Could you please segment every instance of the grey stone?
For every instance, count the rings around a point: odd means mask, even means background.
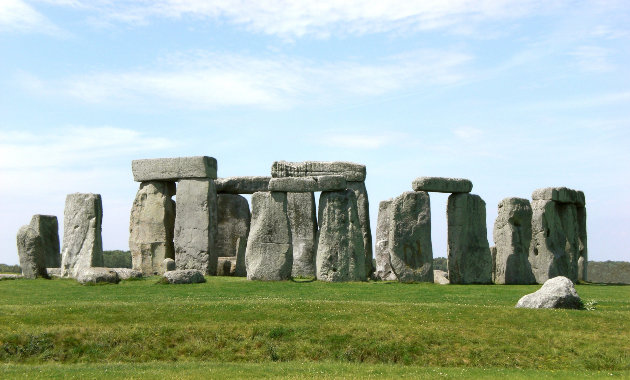
[[[573,282],[569,279],[563,276],[559,276],[547,280],[539,290],[533,293],[525,295],[519,300],[516,306],[518,308],[532,308],[536,309],[543,308],[581,309],[583,306],[579,296],[575,289]]]
[[[329,162],[313,161],[297,162],[275,161],[272,166],[272,177],[276,178],[289,177],[302,177],[328,175],[342,175],[348,181],[356,181],[361,182],[365,180],[366,176],[366,166],[349,162]]]
[[[586,219],[587,221],[586,208],[582,206],[578,203],[576,208],[577,214],[579,248],[578,271],[578,281],[589,281],[588,276],[588,257],[587,236]]]
[[[391,268],[399,282],[434,282],[433,273],[433,258],[431,236],[431,223],[430,200],[428,193],[424,192],[406,192],[393,199],[390,209],[389,251]]]
[[[138,182],[153,181],[177,181],[181,179],[204,178],[213,179],[217,179],[217,162],[215,158],[204,156],[196,156],[192,157],[164,158],[132,160],[132,170],[134,181]]]
[[[468,193],[472,191],[473,185],[471,181],[467,179],[436,177],[417,177],[412,183],[412,189],[415,191],[438,192],[447,193]]]
[[[234,276],[239,277],[247,277],[246,264],[246,259],[245,261],[247,242],[247,238],[239,238],[236,245],[237,247],[236,265],[235,272]]]
[[[369,202],[367,190],[364,182],[347,182],[347,188],[354,191],[357,202],[357,206],[364,244],[364,249],[366,261],[365,265],[367,278],[371,278],[375,270],[373,263],[372,234],[371,230],[369,208]]]
[[[448,278],[448,273],[444,271],[440,270],[435,270],[433,271],[434,277],[434,283],[442,285],[446,285],[451,283],[450,282]]]
[[[317,280],[333,282],[348,281],[366,281],[365,256],[363,241],[363,237],[359,220],[356,197],[352,190],[345,191],[323,192],[320,197],[318,221],[320,225],[316,257]]]
[[[22,274],[24,278],[48,277],[45,264],[45,252],[42,238],[31,226],[25,225],[19,229],[17,236],[17,247],[20,266],[22,270]]]
[[[134,200],[130,215],[130,228],[129,247],[131,252],[133,269],[141,271],[145,275],[163,274],[164,270],[161,263],[168,258],[172,259],[175,257],[173,240],[176,209],[175,201],[170,198],[174,195],[174,184],[160,181],[151,181],[149,182],[142,182]]]
[[[94,267],[82,269],[77,275],[75,280],[84,285],[89,283],[93,284],[102,283],[112,283],[116,284],[120,282],[120,279],[117,272],[113,268]]]
[[[62,272],[60,267],[55,267],[53,268],[46,268],[48,276],[51,277],[62,277]]]
[[[76,277],[82,271],[92,267],[103,267],[103,257],[101,229],[103,213],[101,195],[97,194],[74,193],[67,195],[64,213],[64,234],[62,250],[62,273],[64,277]]]
[[[486,215],[486,204],[479,196],[466,193],[458,193],[449,195],[447,206],[448,242],[448,259],[449,279],[451,284],[468,284],[473,283],[486,284],[492,282],[492,260],[487,238]]]
[[[330,191],[345,190],[347,187],[346,181],[344,177],[340,175],[321,175],[323,176],[299,177],[294,177],[272,178],[269,182],[269,190],[272,191],[290,192],[299,193],[305,193],[325,191]]]
[[[578,264],[580,244],[576,205],[571,203],[563,203],[550,200],[533,200],[532,205],[533,214],[532,219],[532,241],[530,246],[529,259],[537,283],[543,283],[552,277],[565,276],[573,281],[577,281],[578,275]]]
[[[318,226],[316,218],[316,213],[315,198],[313,193],[287,193],[287,212],[291,230],[293,263],[292,268],[292,277],[313,277],[316,275],[315,264],[315,249]]]
[[[495,245],[493,255],[493,280],[495,284],[531,284],[536,282],[528,258],[531,239],[531,229],[532,211],[530,203],[527,199],[517,198],[505,198],[498,205],[498,215],[494,225],[493,234]]]
[[[141,278],[143,277],[143,273],[141,271],[128,268],[106,268],[108,269],[116,272],[120,280],[127,280],[133,278]]]
[[[231,257],[219,257],[218,259],[217,272],[217,276],[234,276],[236,271],[236,257],[235,256]]]
[[[386,281],[398,280],[391,267],[389,249],[389,240],[391,223],[390,222],[390,209],[393,199],[392,199],[379,202],[379,209],[378,213],[376,234],[375,255],[375,278]]]
[[[6,279],[8,280],[12,280],[22,278],[24,278],[24,276],[19,274],[0,274],[0,280]]]
[[[218,194],[252,194],[256,192],[269,191],[269,182],[272,177],[258,176],[242,176],[240,177],[235,177],[219,178],[215,180]]]
[[[618,261],[610,261],[600,262],[590,261],[588,264],[588,281],[593,283],[614,284],[630,284],[630,262]]]
[[[30,225],[41,238],[44,252],[44,259],[46,267],[55,267],[57,268],[61,266],[60,244],[58,230],[58,222],[56,216],[35,214],[31,220]]]
[[[202,283],[206,282],[204,275],[200,270],[194,269],[185,269],[179,270],[169,271],[165,272],[162,277],[166,281],[171,284],[185,284]]]
[[[176,264],[174,260],[170,258],[167,258],[163,260],[162,265],[161,273],[165,273],[164,272],[176,270]]]
[[[185,179],[178,182],[174,239],[175,251],[175,261],[178,269],[196,269],[205,274],[215,275],[216,271],[218,256],[215,244],[217,237],[217,217],[218,211],[216,191],[214,181],[206,179]]]
[[[532,194],[532,200],[552,200],[557,202],[578,204],[583,207],[585,203],[584,193],[580,191],[575,190],[564,187],[551,187],[547,188],[543,188],[535,190]]]
[[[217,233],[216,250],[219,257],[229,257],[233,256],[237,257],[237,261],[244,267],[245,251],[250,228],[251,216],[247,199],[239,195],[231,194],[218,194],[217,198],[218,204]],[[245,276],[244,270],[242,267],[238,275]]]
[[[252,221],[246,249],[246,268],[248,280],[286,280],[290,278],[293,264],[290,225],[287,214],[287,194],[283,192],[259,192],[252,195]]]

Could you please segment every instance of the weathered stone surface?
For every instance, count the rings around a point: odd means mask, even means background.
[[[112,283],[116,284],[121,281],[116,270],[111,268],[95,267],[82,269],[77,275],[75,280],[84,285],[90,283],[94,284],[99,283]]]
[[[487,238],[486,217],[486,203],[477,195],[462,193],[449,195],[447,207],[448,241],[448,259],[449,279],[451,284],[468,284],[473,283],[486,284],[492,282],[492,260]]]
[[[528,258],[531,239],[531,228],[532,210],[529,200],[520,198],[505,198],[498,205],[498,215],[494,225],[493,234],[495,245],[493,255],[493,283],[498,284],[531,284],[536,282]]]
[[[252,220],[250,233],[248,239],[245,255],[247,276],[248,280],[286,280],[290,278],[293,263],[290,224],[287,213],[287,194],[283,192],[260,192],[252,195]]]
[[[579,296],[576,291],[572,281],[564,276],[559,276],[548,280],[544,284],[538,291],[524,296],[519,300],[516,306],[518,308],[554,308],[579,309],[583,307],[582,303]]]
[[[305,193],[325,191],[330,191],[345,190],[347,187],[346,181],[344,177],[340,175],[322,175],[324,176],[300,177],[294,177],[272,178],[269,182],[269,190],[272,191],[290,192],[299,193]]]
[[[132,207],[130,217],[130,229],[129,246],[132,257],[132,267],[146,275],[162,274],[164,270],[161,263],[168,258],[173,259],[175,255],[173,242],[176,207],[175,203],[171,198],[174,194],[174,183],[159,181],[141,182]]]
[[[412,183],[412,189],[415,191],[436,192],[449,193],[468,193],[472,191],[473,185],[471,181],[467,179],[436,177],[417,177]]]
[[[372,235],[370,222],[369,205],[368,193],[364,182],[347,182],[347,188],[354,191],[357,202],[357,206],[364,244],[366,274],[367,278],[371,278],[375,270],[373,262]]]
[[[143,273],[141,271],[128,268],[106,268],[108,269],[116,272],[120,280],[127,280],[133,278],[141,278],[143,277]]]
[[[217,276],[234,276],[236,271],[236,257],[235,256],[231,257],[219,257],[218,259],[217,272]]]
[[[579,248],[580,244],[576,205],[571,203],[562,203],[550,200],[533,200],[532,205],[533,214],[532,219],[532,241],[530,246],[529,259],[537,283],[543,283],[552,277],[563,276],[577,282],[578,270]]]
[[[320,225],[316,258],[317,280],[333,282],[348,281],[366,281],[365,256],[363,244],[363,237],[359,220],[356,197],[352,190],[325,192],[320,195],[318,220]]]
[[[329,175],[342,175],[348,181],[356,181],[361,182],[365,180],[366,176],[366,166],[349,162],[329,162],[313,161],[297,162],[275,161],[272,166],[272,177],[276,178],[289,177],[303,177]]]
[[[205,179],[185,179],[178,182],[174,240],[176,265],[178,269],[197,269],[203,273],[212,275],[216,274],[218,256],[215,244],[217,237],[217,217],[218,211],[216,191],[214,181]]]
[[[217,199],[218,203],[218,207],[216,251],[219,257],[229,257],[234,256],[238,258],[244,263],[246,244],[250,228],[251,216],[247,199],[239,195],[231,194],[218,194]]]
[[[398,280],[391,267],[389,249],[389,240],[391,223],[390,218],[391,213],[390,209],[393,199],[391,199],[379,202],[379,209],[377,221],[375,253],[376,268],[375,269],[375,278],[387,281]]]
[[[163,260],[162,265],[161,273],[163,273],[167,271],[171,271],[176,270],[176,265],[174,260],[170,258],[168,258]]]
[[[45,264],[45,250],[41,236],[29,225],[25,225],[19,229],[17,236],[17,247],[20,266],[22,270],[22,274],[24,278],[48,277]]]
[[[0,274],[0,280],[7,279],[7,280],[11,280],[15,279],[24,278],[24,276],[19,274]]]
[[[557,202],[566,203],[570,203],[577,204],[584,207],[585,203],[584,192],[571,189],[564,187],[550,187],[548,188],[543,188],[535,190],[532,194],[532,200],[552,200]]]
[[[391,268],[399,282],[434,282],[433,273],[433,258],[431,238],[431,223],[430,200],[428,193],[424,192],[406,192],[393,199],[390,209],[389,251]]]
[[[46,268],[48,276],[51,277],[62,277],[62,272],[60,267],[55,267],[53,268]]]
[[[235,272],[234,276],[239,277],[245,277],[247,276],[245,256],[246,256],[247,238],[239,238],[236,245],[237,247],[236,265]]]
[[[217,178],[215,181],[218,194],[252,194],[256,192],[269,191],[269,182],[272,177],[258,176],[242,176],[238,177]]]
[[[217,163],[216,159],[206,156],[195,156],[193,157],[163,158],[132,160],[132,173],[136,182],[155,181],[177,181],[181,179],[202,178],[217,179]]]
[[[578,270],[578,281],[589,281],[588,276],[588,258],[587,235],[586,221],[587,219],[586,208],[577,204],[577,209],[576,207],[577,215],[578,231],[579,247]]]
[[[618,261],[612,261],[598,262],[590,261],[588,265],[588,281],[593,283],[616,284],[630,284],[630,262]]]
[[[433,271],[434,275],[434,283],[442,285],[446,285],[450,283],[449,279],[448,278],[448,273],[444,271],[440,270],[435,270]]]
[[[293,263],[292,268],[292,277],[313,277],[316,275],[315,264],[315,249],[318,226],[316,218],[316,213],[315,198],[313,193],[287,193],[287,212],[291,230]]]
[[[29,226],[34,229],[39,236],[41,237],[44,254],[44,260],[46,267],[60,267],[61,263],[60,244],[58,230],[58,222],[56,216],[35,214],[32,218]]]
[[[100,194],[75,193],[67,195],[64,213],[64,232],[61,267],[63,276],[76,277],[82,271],[92,267],[103,267],[103,259],[101,229],[103,212]]]
[[[202,283],[206,282],[204,275],[200,270],[192,269],[184,269],[180,270],[168,271],[163,274],[163,278],[170,284],[185,284]]]

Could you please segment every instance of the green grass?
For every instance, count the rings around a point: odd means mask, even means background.
[[[320,372],[329,377],[347,376],[356,377],[376,376],[395,377],[410,373],[412,377],[437,376],[440,371],[448,375],[476,377],[546,377],[605,376],[611,373],[630,377],[630,286],[577,285],[578,294],[586,301],[595,301],[593,310],[531,310],[513,308],[520,297],[536,290],[540,286],[468,286],[377,282],[333,284],[306,281],[290,282],[249,282],[241,278],[207,277],[208,283],[188,285],[156,285],[157,278],[122,282],[118,285],[82,286],[72,280],[26,280],[0,281],[0,362],[5,363],[1,370],[9,375],[21,373],[36,378],[40,372],[48,376],[101,377],[106,369],[118,377],[139,371],[156,378],[181,370],[176,377],[186,378],[211,371],[215,377],[238,377],[239,370],[252,375],[315,377]]]

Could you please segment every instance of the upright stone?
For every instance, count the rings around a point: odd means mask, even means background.
[[[291,229],[293,258],[292,277],[313,277],[316,275],[315,264],[315,246],[318,227],[316,217],[315,197],[313,193],[287,193],[287,211]]]
[[[578,271],[578,280],[583,281],[588,281],[588,254],[587,243],[586,214],[586,207],[578,205],[577,208],[578,230],[579,236],[579,248]]]
[[[216,275],[218,257],[215,245],[217,234],[217,196],[214,181],[210,179],[188,179],[179,181],[177,189],[177,197],[174,240],[175,250],[175,261],[178,269],[195,269],[210,275]]]
[[[367,190],[364,182],[347,182],[348,189],[354,191],[357,201],[358,215],[363,237],[365,257],[366,277],[370,278],[375,270],[373,263],[372,235],[370,223],[369,206],[369,202]]]
[[[318,220],[320,224],[318,235],[318,241],[316,261],[317,279],[330,282],[353,281],[366,281],[365,256],[363,238],[357,207],[356,197],[352,190],[345,191],[323,192],[320,197]]]
[[[57,268],[61,266],[60,244],[58,230],[58,222],[56,216],[35,214],[31,220],[30,225],[40,237],[42,239],[42,243],[44,255],[44,261],[47,268]]]
[[[406,192],[394,199],[390,208],[389,252],[391,267],[398,280],[402,282],[434,282],[433,269],[433,258],[431,238],[431,224],[430,201],[428,193],[424,192]]]
[[[394,199],[392,199],[379,202],[379,209],[378,213],[376,234],[375,255],[376,266],[375,271],[375,278],[386,281],[392,281],[397,279],[397,278],[391,267],[389,250],[390,222],[390,209]]]
[[[217,198],[218,202],[218,229],[216,247],[219,257],[236,257],[235,261],[236,265],[235,276],[246,276],[244,265],[247,240],[250,229],[251,216],[249,206],[247,199],[242,196],[234,194],[218,194]]]
[[[485,203],[479,196],[466,193],[458,193],[449,195],[447,207],[448,241],[448,259],[449,279],[451,284],[469,284],[473,283],[486,284],[492,282],[492,261],[487,236]]]
[[[22,275],[26,278],[48,277],[45,262],[45,248],[41,237],[30,225],[26,225],[21,227],[17,235],[17,247],[20,266],[22,270]]]
[[[246,267],[248,280],[286,280],[290,278],[293,264],[290,225],[287,213],[287,194],[282,192],[257,192],[251,197],[252,207],[252,222],[246,250]]]
[[[130,232],[129,245],[132,257],[132,268],[141,272],[145,275],[164,274],[163,260],[168,259],[174,259],[175,255],[173,239],[174,233],[176,206],[172,198],[175,193],[175,184],[171,182],[151,181],[141,183],[132,207],[130,219]]]
[[[498,215],[494,225],[493,234],[495,249],[493,269],[493,281],[497,284],[531,284],[536,282],[528,258],[531,239],[531,227],[532,211],[530,203],[527,199],[517,198],[505,198],[498,204]]]
[[[64,234],[62,252],[62,275],[76,278],[80,272],[91,267],[103,267],[102,236],[102,217],[103,213],[101,195],[97,194],[74,193],[67,195],[64,213]]]

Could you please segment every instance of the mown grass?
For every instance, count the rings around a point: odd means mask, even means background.
[[[37,374],[37,368],[47,368],[46,373],[73,371],[101,374],[104,367],[123,372],[146,367],[148,376],[158,377],[175,364],[186,367],[193,376],[208,363],[225,363],[217,367],[233,374],[236,368],[250,368],[274,375],[272,368],[290,372],[304,363],[309,369],[321,366],[333,376],[347,370],[362,378],[369,371],[409,371],[420,375],[426,371],[470,371],[472,377],[486,373],[510,376],[559,373],[597,375],[611,372],[629,375],[630,367],[630,286],[577,285],[577,291],[583,299],[597,302],[594,310],[531,310],[514,308],[516,301],[523,295],[536,290],[539,286],[469,286],[422,284],[403,284],[383,282],[331,284],[318,282],[249,282],[241,278],[207,277],[208,283],[189,285],[155,285],[157,278],[122,282],[118,285],[82,286],[70,279],[0,281],[0,361],[6,363],[2,371]]]

